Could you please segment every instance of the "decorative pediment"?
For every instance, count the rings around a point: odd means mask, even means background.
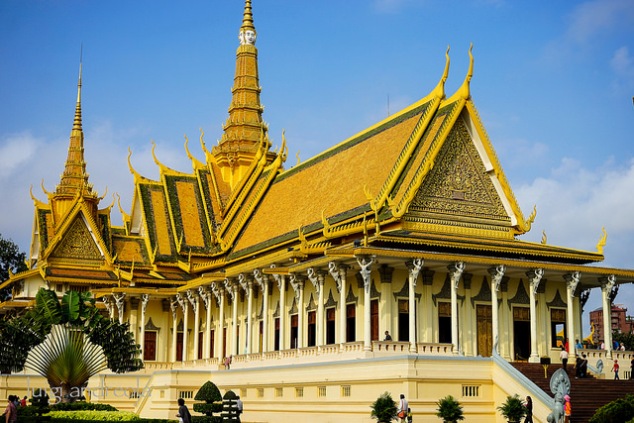
[[[485,276],[483,279],[480,289],[479,293],[471,298],[472,307],[476,301],[481,302],[492,302],[492,295],[489,282]]]
[[[325,308],[335,307],[337,306],[337,302],[334,297],[331,289],[329,292],[327,300],[325,304],[324,305]]]
[[[442,287],[440,291],[436,294],[432,294],[432,299],[435,306],[437,303],[437,299],[451,299],[451,282],[449,274],[447,274]],[[457,299],[463,302],[465,298],[463,295],[457,295]]]
[[[78,214],[68,228],[59,242],[54,248],[49,257],[51,259],[58,258],[60,259],[73,260],[103,261],[104,257],[100,248],[95,241],[82,215]]]
[[[547,302],[547,306],[550,307],[566,308],[567,306],[566,302],[563,299],[561,295],[559,290],[556,290],[555,294],[552,300],[553,301]]]
[[[403,283],[401,288],[397,293],[396,291],[393,295],[396,301],[399,298],[405,298],[409,297],[409,280],[406,278]],[[418,301],[421,297],[421,294],[415,292],[415,297]]]
[[[160,331],[161,328],[156,326],[153,322],[151,316],[145,326],[145,331]]]
[[[511,220],[489,171],[485,165],[468,129],[464,119],[458,119],[449,133],[435,160],[435,164],[426,177],[424,182],[409,207],[407,215],[408,220],[452,226],[475,226],[481,229],[499,230],[500,225],[507,228],[511,226]]]

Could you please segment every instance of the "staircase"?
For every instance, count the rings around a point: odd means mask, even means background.
[[[594,414],[596,409],[616,399],[623,397],[628,393],[634,392],[634,380],[613,380],[597,379],[589,374],[585,378],[579,379],[575,379],[575,373],[574,366],[569,364],[567,370],[568,375],[571,383],[571,390],[570,394],[573,413],[572,420],[576,423],[587,423]],[[560,364],[552,364],[548,365],[545,378],[544,367],[539,363],[513,362],[512,365],[543,390],[552,397],[553,395],[550,389],[550,379],[555,371],[562,367]],[[547,416],[543,416],[544,421]]]

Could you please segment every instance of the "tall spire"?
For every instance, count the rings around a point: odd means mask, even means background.
[[[254,24],[252,11],[251,0],[245,0],[242,23],[238,34],[239,44],[236,55],[236,65],[231,103],[229,109],[229,116],[223,127],[224,132],[218,145],[212,149],[220,166],[231,171],[225,173],[227,181],[234,185],[241,177],[241,170],[249,167],[263,141],[270,147],[270,142],[267,135],[268,129],[262,118],[263,108],[260,102],[260,91],[256,42],[257,34]]]
[[[82,77],[82,61],[80,57],[79,74],[77,88],[77,97],[73,125],[71,131],[68,152],[63,173],[62,173],[60,182],[56,188],[55,194],[58,196],[74,196],[79,193],[83,196],[96,197],[96,194],[92,192],[92,187],[88,182],[88,175],[85,170],[86,166],[84,158],[84,136],[82,126],[81,101]]]

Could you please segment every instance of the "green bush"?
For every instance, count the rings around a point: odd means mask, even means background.
[[[199,401],[205,401],[205,403],[194,403],[193,407],[194,411],[205,415],[209,417],[213,416],[214,413],[220,413],[222,410],[222,396],[217,386],[213,382],[209,381],[202,385],[195,396],[194,400]]]
[[[124,422],[131,421],[137,422],[141,420],[139,416],[132,412],[122,411],[112,411],[90,410],[74,410],[72,411],[52,411],[49,413],[54,423],[57,419],[76,420],[114,421]]]
[[[192,423],[222,423],[222,417],[220,416],[192,416]]]
[[[51,406],[51,410],[58,411],[84,411],[88,410],[103,411],[118,411],[116,408],[108,404],[97,403],[87,402],[70,402],[68,403],[58,403]]]
[[[394,401],[389,393],[385,391],[371,406],[371,417],[375,419],[380,423],[388,423],[396,419],[397,413],[397,407]]]
[[[594,415],[589,421],[589,423],[616,423],[627,422],[634,419],[634,395],[628,393],[627,395],[609,403],[597,409]]]

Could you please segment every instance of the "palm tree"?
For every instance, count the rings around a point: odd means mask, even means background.
[[[116,373],[122,373],[141,369],[143,365],[139,357],[141,348],[135,342],[128,325],[104,317],[97,308],[91,294],[69,291],[59,300],[55,291],[41,288],[36,295],[35,307],[22,315],[0,324],[0,368],[4,371],[21,371],[26,365],[45,377],[53,390],[59,392],[62,401],[72,401],[79,399],[91,376],[106,368]]]

